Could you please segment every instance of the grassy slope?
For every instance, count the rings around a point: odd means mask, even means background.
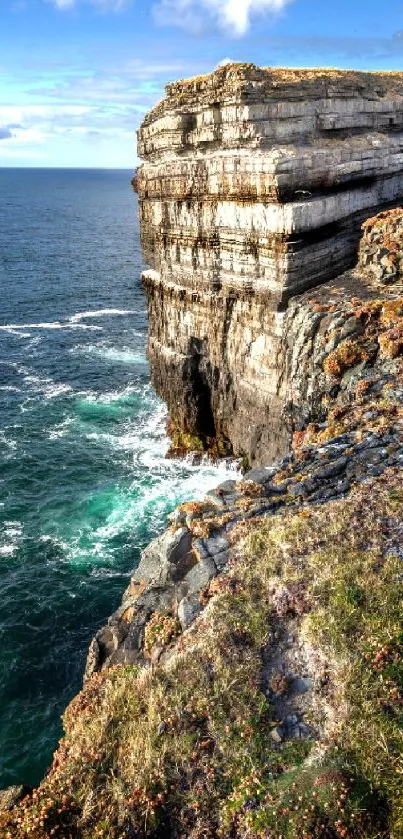
[[[348,498],[243,524],[234,535],[237,557],[226,575],[210,584],[210,604],[197,624],[180,638],[174,654],[156,667],[138,672],[133,667],[119,667],[94,676],[65,712],[65,733],[51,771],[37,792],[10,814],[0,815],[0,837],[47,837],[91,839],[98,837],[277,837],[364,837],[403,837],[403,753],[402,730],[403,688],[402,561],[399,555],[403,493],[401,474],[394,471],[354,489]],[[274,709],[261,690],[262,649],[271,645],[276,621],[297,620],[299,636],[319,651],[329,664],[330,681],[316,698],[312,722],[321,732],[320,742],[294,741],[275,747],[269,733],[276,724]],[[280,618],[272,594],[280,581],[290,594]]]

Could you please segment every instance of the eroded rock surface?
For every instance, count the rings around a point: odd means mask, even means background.
[[[139,199],[143,250],[151,268],[143,276],[149,307],[149,354],[154,385],[168,406],[175,445],[191,448],[195,437],[221,453],[233,452],[253,464],[264,464],[287,451],[292,431],[283,416],[288,380],[281,353],[285,306],[291,297],[341,274],[356,262],[361,223],[373,213],[400,203],[403,193],[403,75],[320,70],[273,70],[244,64],[224,66],[210,75],[168,85],[165,99],[147,115],[139,131],[138,151],[144,161],[135,178]]]

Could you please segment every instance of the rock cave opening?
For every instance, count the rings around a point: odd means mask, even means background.
[[[203,437],[215,439],[216,435],[216,426],[212,406],[212,397],[211,388],[208,375],[208,363],[203,352],[202,341],[193,338],[191,343],[192,363],[192,373],[191,377],[192,387],[192,395],[195,408],[195,423],[197,434]]]

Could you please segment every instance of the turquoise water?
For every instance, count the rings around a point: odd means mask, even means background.
[[[166,515],[180,500],[200,497],[225,476],[226,465],[196,467],[187,462],[166,460],[165,411],[150,385],[145,353],[146,309],[140,282],[142,263],[138,234],[136,199],[130,188],[130,171],[0,170],[0,775],[0,787],[15,783],[36,783],[47,769],[61,733],[60,714],[80,686],[88,645],[93,634],[117,606],[132,569],[137,565],[141,548],[163,528]]]

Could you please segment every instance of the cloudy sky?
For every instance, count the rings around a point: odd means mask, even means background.
[[[0,0],[0,166],[58,166],[132,168],[135,164],[135,131],[144,113],[162,96],[164,84],[168,81],[210,71],[224,60],[249,61],[262,65],[354,67],[364,69],[403,69],[403,0],[388,0],[383,4],[376,0],[149,0]]]

